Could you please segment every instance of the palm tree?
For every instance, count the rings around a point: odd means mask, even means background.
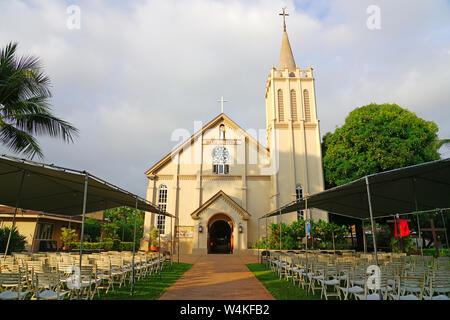
[[[51,96],[49,78],[42,72],[39,58],[31,56],[16,57],[17,43],[10,43],[0,51],[0,142],[7,146],[12,151],[20,153],[32,158],[36,155],[43,159],[43,154],[34,136],[46,134],[52,137],[60,137],[66,142],[73,142],[73,137],[78,134],[78,129],[67,122],[52,115],[49,100]]]
[[[450,144],[450,139],[440,139],[442,140],[437,140],[437,150],[438,150],[445,145]]]

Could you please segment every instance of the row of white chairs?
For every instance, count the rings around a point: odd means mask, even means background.
[[[363,300],[392,299],[396,300],[417,299],[447,300],[450,292],[450,270],[448,257],[435,259],[426,263],[422,259],[410,258],[403,255],[392,255],[379,258],[380,278],[373,274],[377,269],[373,267],[375,261],[365,256],[350,256],[324,255],[315,253],[301,254],[272,252],[267,260],[267,266],[279,275],[280,279],[292,280],[294,284],[298,282],[303,289],[314,294],[317,289],[321,292],[321,298],[335,297],[341,299],[353,298]],[[374,279],[378,279],[374,286],[370,285]]]
[[[154,252],[148,254],[139,252],[135,254],[134,261],[132,254],[125,252],[110,252],[101,254],[83,254],[81,270],[79,256],[68,254],[16,254],[0,260],[0,299],[24,299],[31,294],[31,299],[63,300],[66,296],[70,299],[93,299],[96,293],[100,297],[100,291],[104,291],[106,295],[109,290],[114,290],[114,285],[121,286],[132,281],[144,278],[154,273],[160,273],[166,264],[172,261],[167,257]]]

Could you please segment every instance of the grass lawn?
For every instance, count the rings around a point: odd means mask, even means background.
[[[156,300],[176,281],[192,266],[192,264],[182,263],[177,263],[174,262],[171,268],[168,264],[161,273],[161,277],[157,274],[153,274],[143,279],[135,281],[135,289],[134,296],[130,296],[130,285],[128,284],[119,288],[116,285],[114,291],[110,290],[108,294],[100,293],[100,298],[96,295],[94,299],[97,300]]]
[[[280,279],[278,275],[271,270],[266,268],[264,264],[255,263],[257,264],[246,264],[247,267],[266,288],[272,295],[275,299],[280,300],[320,300],[320,295],[317,290],[314,296],[311,292],[308,296],[305,290],[298,286],[293,284],[292,281],[286,281],[286,279]],[[333,299],[335,297],[329,297],[329,299]]]

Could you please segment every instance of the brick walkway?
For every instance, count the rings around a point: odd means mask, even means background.
[[[203,256],[184,256],[181,261],[195,264],[175,283],[161,296],[160,300],[274,300],[272,296],[267,290],[248,269],[245,264],[252,263],[256,263],[256,257],[214,254]]]

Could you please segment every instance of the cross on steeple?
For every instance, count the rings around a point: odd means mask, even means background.
[[[224,102],[229,102],[228,100],[224,100],[224,99],[223,95],[220,100],[218,100],[216,101],[221,103],[221,113],[224,113]]]
[[[283,16],[283,21],[284,31],[286,31],[286,26],[285,17],[290,15],[285,12],[285,11],[287,7],[285,7],[281,10],[283,10],[283,13],[278,14],[281,16]]]

